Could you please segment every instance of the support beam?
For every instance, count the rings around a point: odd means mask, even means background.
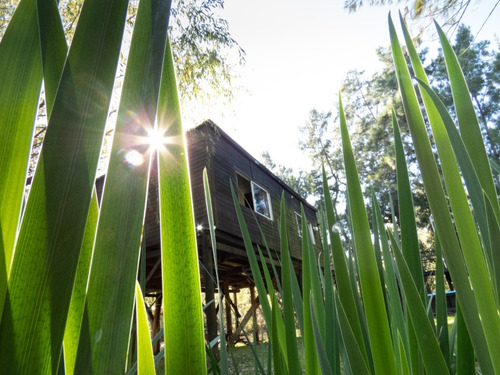
[[[258,297],[254,299],[251,306],[236,329],[234,333],[230,337],[229,342],[229,346],[231,346],[235,344],[238,339],[240,334],[248,322],[253,316],[260,304],[259,298]]]

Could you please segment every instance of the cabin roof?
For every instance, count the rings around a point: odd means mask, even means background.
[[[235,148],[243,155],[248,159],[258,165],[262,169],[273,179],[285,190],[299,200],[303,205],[308,207],[315,212],[317,212],[317,210],[314,206],[310,204],[297,192],[276,175],[257,159],[253,156],[240,145],[216,124],[212,120],[208,119],[201,124],[187,131],[187,136],[189,136],[189,133],[202,130],[202,128],[212,128],[215,133],[225,140]]]

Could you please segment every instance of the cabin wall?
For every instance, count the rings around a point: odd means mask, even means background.
[[[241,239],[241,231],[237,220],[230,187],[230,180],[233,184],[233,188],[237,189],[237,172],[256,183],[268,192],[271,196],[272,216],[271,220],[255,212],[250,208],[240,205],[253,243],[264,246],[255,217],[263,233],[270,249],[279,252],[280,244],[279,234],[280,200],[284,190],[287,209],[286,214],[290,251],[293,258],[301,259],[301,239],[298,234],[295,213],[301,213],[300,200],[290,191],[283,186],[270,172],[232,142],[218,133],[216,129],[211,126],[200,126],[188,134],[189,154],[196,224],[207,224],[206,211],[203,193],[202,171],[205,164],[208,168],[214,211],[215,224],[218,234]],[[314,209],[306,205],[304,209],[308,219],[315,227],[317,222]],[[316,245],[318,249],[320,244],[318,231],[314,231]]]

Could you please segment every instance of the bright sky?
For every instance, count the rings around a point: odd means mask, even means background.
[[[268,150],[275,162],[291,167],[306,167],[303,161],[305,157],[298,148],[299,128],[307,121],[309,111],[314,108],[323,111],[333,110],[341,83],[348,71],[352,69],[363,69],[372,74],[380,66],[376,57],[376,47],[389,45],[387,18],[390,8],[366,7],[351,15],[343,10],[343,0],[226,0],[221,17],[228,20],[231,34],[246,52],[246,65],[241,71],[240,85],[246,90],[239,93],[232,105],[233,112],[222,115],[215,105],[213,111],[207,110],[205,117],[211,119],[255,157],[259,158],[263,151]],[[464,22],[471,26],[474,36],[498,0],[483,0],[468,9]],[[500,6],[498,6],[478,36],[479,40],[492,39],[500,18]],[[393,19],[398,29],[397,8],[392,8]]]

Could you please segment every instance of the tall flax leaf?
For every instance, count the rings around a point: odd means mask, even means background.
[[[280,208],[280,242],[282,266],[282,284],[283,296],[282,294],[284,313],[284,319],[286,338],[286,352],[288,359],[288,369],[291,374],[296,374],[301,372],[301,369],[299,361],[299,355],[297,345],[295,319],[293,304],[291,277],[296,277],[290,273],[294,272],[289,252],[286,216],[286,211],[284,193],[282,193]]]
[[[304,335],[303,339],[305,360],[305,369],[307,374],[319,374],[320,369],[318,356],[315,343],[312,322],[312,311],[310,301],[312,294],[313,280],[311,260],[309,252],[308,229],[306,220],[304,220],[305,215],[302,214],[302,279],[303,304],[304,324]]]
[[[435,283],[436,287],[435,306],[436,315],[437,335],[441,350],[449,368],[451,368],[450,347],[447,319],[448,315],[447,310],[447,306],[444,282],[444,267],[441,246],[439,242],[439,239],[436,235],[435,242],[436,260]]]
[[[487,355],[488,351],[484,334],[479,320],[479,316],[474,297],[471,291],[467,274],[449,211],[435,160],[417,99],[406,64],[392,21],[389,15],[389,25],[393,55],[396,73],[406,115],[409,125],[429,204],[435,220],[436,230],[441,241],[449,269],[457,289],[461,291],[459,298],[463,300],[464,315],[483,371],[487,373],[493,372],[490,356]]]
[[[394,339],[399,335],[404,338],[405,350],[409,350],[408,331],[403,314],[403,307],[401,301],[400,291],[396,279],[396,271],[392,256],[390,252],[389,244],[380,208],[375,196],[373,190],[371,195],[373,211],[373,221],[377,224],[377,228],[379,231],[384,262],[384,267],[386,291],[388,299],[388,309],[391,326],[391,330],[393,339],[393,346],[397,354],[399,350],[399,343]],[[418,349],[416,346],[417,354],[418,356]]]
[[[119,0],[105,2],[89,0],[84,4],[56,97],[42,151],[27,204],[12,266],[0,335],[0,367],[7,372],[16,373],[55,372],[58,366],[64,329],[93,187],[100,147],[115,75],[127,6],[127,1]]]
[[[490,167],[479,125],[466,82],[457,58],[449,42],[441,28],[436,24],[437,29],[442,47],[446,65],[450,81],[454,104],[456,111],[461,134],[475,169],[481,182],[481,184],[489,199],[494,203],[493,208],[497,218],[500,218],[500,207],[498,203],[496,191],[492,176]]]
[[[440,349],[432,327],[427,315],[426,309],[421,299],[420,293],[411,275],[409,268],[393,235],[389,231],[394,256],[398,266],[400,282],[403,288],[405,297],[408,303],[408,313],[411,317],[416,332],[416,336],[425,369],[428,374],[432,374],[439,375],[448,373],[448,368]]]
[[[161,134],[174,140],[158,153],[158,166],[162,259],[162,271],[165,350],[165,369],[167,373],[206,374],[203,320],[201,304],[201,292],[196,241],[189,176],[185,143],[183,135],[178,97],[170,47],[167,42],[161,85],[158,118],[158,127]]]
[[[481,233],[487,256],[486,260],[489,264],[490,269],[496,276],[500,271],[500,263],[498,251],[493,251],[495,242],[494,238],[490,238],[492,234],[498,231],[497,220],[492,208],[492,211],[486,210],[489,205],[489,199],[485,194],[461,136],[455,126],[451,117],[446,108],[435,92],[424,81],[419,81],[420,86],[433,102],[428,104],[435,107],[442,119],[459,165],[467,187],[467,191],[474,211],[474,216],[478,223]],[[495,288],[498,295],[500,280],[496,277],[491,279],[496,281]],[[494,214],[495,219],[488,214]]]
[[[463,184],[454,152],[447,132],[442,120],[438,121],[431,120],[439,117],[439,113],[433,101],[426,102],[426,107],[438,152],[439,157],[443,166],[442,171],[450,204],[454,215],[454,221],[461,245],[463,254],[469,274],[481,320],[491,356],[500,350],[500,319],[493,291],[492,281],[489,274],[478,234]]]
[[[246,251],[249,261],[252,273],[254,283],[255,283],[259,297],[267,295],[266,287],[265,287],[262,275],[258,263],[254,248],[247,228],[245,222],[238,199],[233,186],[232,181],[230,181],[230,186],[234,205]],[[273,321],[271,307],[267,298],[261,298],[259,299],[265,320],[268,324]]]
[[[362,293],[375,372],[387,374],[396,374],[395,358],[392,354],[392,343],[383,294],[373,247],[368,220],[351,145],[341,99],[339,95],[339,107],[341,132],[349,202],[352,219],[352,228],[355,245],[356,256]]]
[[[67,46],[63,28],[56,2],[49,0],[37,0],[37,8],[40,43],[43,71],[44,86],[46,105],[46,111],[49,118],[51,113],[67,54]]]
[[[436,94],[430,89],[430,85],[424,69],[417,52],[414,46],[404,21],[400,14],[400,20],[403,31],[406,44],[417,80],[424,89],[422,92],[422,97],[427,108],[433,101],[438,110],[439,114],[433,111],[427,113],[430,122],[442,127],[442,122],[447,129],[451,142],[464,176],[469,191],[471,202],[474,208],[476,219],[482,233],[487,233],[487,223],[484,204],[482,197],[482,189],[478,178],[465,146],[449,113]],[[487,249],[489,247],[489,237],[483,235]]]
[[[408,169],[404,153],[404,150],[399,127],[394,111],[392,111],[392,120],[394,136],[397,175],[399,211],[400,215],[401,238],[400,242],[404,256],[421,297],[423,302],[425,297],[423,274],[420,257],[420,250],[418,241],[414,210],[413,200],[408,173]],[[417,334],[414,329],[411,317],[408,318],[408,347],[409,351],[408,356],[413,373],[419,370],[419,359],[417,343],[415,335]]]
[[[220,291],[220,283],[218,269],[217,247],[216,243],[215,226],[209,182],[206,168],[203,169],[203,182],[207,212],[207,218],[208,218],[211,243],[213,253],[217,287]],[[227,350],[224,326],[224,310],[222,307],[222,293],[218,293],[219,319],[219,329],[220,343],[219,364],[221,375],[227,375],[228,373]]]
[[[65,374],[69,375],[74,373],[74,369],[80,337],[83,316],[85,309],[85,302],[92,255],[93,251],[99,211],[98,206],[97,193],[94,189],[86,225],[85,232],[77,268],[71,299],[64,335],[64,364]],[[89,329],[85,326],[84,331]]]
[[[361,325],[360,310],[357,309],[355,299],[356,294],[350,281],[346,257],[341,241],[339,231],[337,228],[337,222],[333,208],[333,203],[331,197],[327,192],[329,191],[325,169],[322,167],[324,197],[328,224],[328,231],[331,241],[333,262],[338,296],[342,303],[351,327],[353,334],[357,341],[361,352],[365,361],[368,361],[367,348],[365,342]]]
[[[93,340],[91,346],[92,370],[96,373],[104,373],[125,367],[128,339],[133,311],[134,297],[146,203],[151,151],[148,141],[148,132],[151,132],[155,120],[166,40],[170,3],[160,0],[147,0],[140,2],[130,50],[108,170],[105,181],[98,227],[86,301],[88,314],[88,320],[91,337],[99,336],[99,340]],[[88,364],[77,358],[76,373],[83,373]],[[108,280],[114,280],[115,287],[109,288]]]
[[[10,271],[11,262],[21,211],[30,147],[41,84],[42,74],[41,56],[37,23],[36,5],[34,1],[22,1],[16,10],[0,44],[0,111],[2,118],[0,125],[0,278],[0,320],[2,316],[5,295],[7,288],[7,276]]]
[[[497,287],[493,276],[488,275],[487,266],[475,224],[473,216],[470,210],[466,192],[463,186],[454,151],[452,147],[450,138],[444,124],[445,119],[449,120],[449,115],[442,116],[426,90],[422,94],[442,165],[443,174],[451,207],[454,213],[455,223],[462,247],[463,254],[467,265],[479,312],[491,355],[500,349],[500,319],[493,290]],[[451,77],[451,85],[456,88],[453,92],[458,105],[457,112],[461,114],[462,120],[469,123],[461,125],[463,136],[470,138],[465,143],[469,154],[473,152],[479,154],[472,156],[473,169],[484,175],[483,187],[486,191],[490,180],[492,183],[491,172],[472,104],[470,100],[467,86],[452,50],[443,34],[441,40],[443,48],[447,50],[447,63],[453,73]],[[425,74],[403,23],[402,23],[413,64],[418,76],[425,82]],[[477,203],[475,207],[481,207],[479,219],[482,224],[484,233],[488,233],[485,228],[486,216],[481,211],[484,211],[484,204]],[[480,192],[476,189],[472,193],[475,197],[480,196]],[[476,126],[469,122],[476,119]],[[466,152],[462,157],[468,157]],[[488,235],[482,235],[488,240]]]
[[[147,314],[140,286],[137,281],[135,290],[136,296],[136,310],[137,332],[137,371],[138,375],[147,375],[155,373],[155,367],[148,321]]]

